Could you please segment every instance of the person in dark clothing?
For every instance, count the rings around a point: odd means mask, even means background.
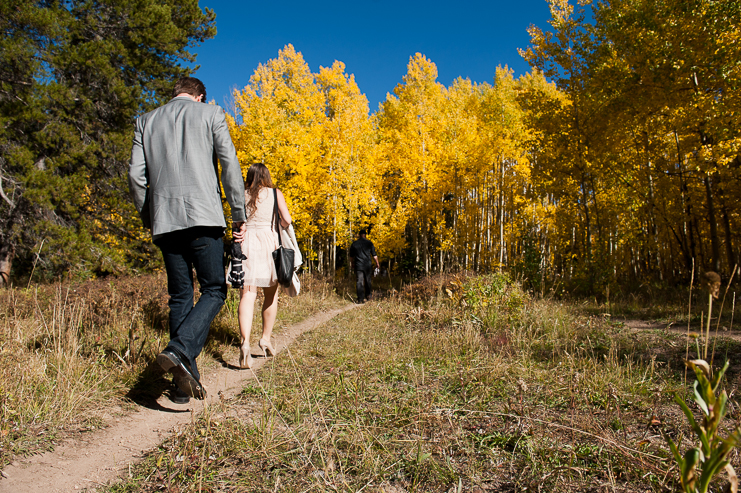
[[[373,243],[367,239],[365,230],[361,230],[358,235],[358,239],[352,243],[349,252],[350,259],[356,274],[357,284],[357,299],[358,303],[363,303],[370,298],[372,290],[372,285],[371,281],[373,270],[373,261],[375,261],[376,267],[380,269],[380,266]]]
[[[174,85],[173,98],[166,104],[137,118],[134,130],[129,173],[129,184],[131,195],[145,227],[151,229],[153,243],[162,251],[167,278],[170,311],[169,318],[170,343],[155,359],[163,370],[173,374],[173,381],[179,390],[171,397],[175,403],[187,403],[191,397],[204,400],[206,394],[195,362],[206,343],[211,324],[225,302],[227,291],[223,261],[223,235],[227,225],[222,204],[224,195],[230,206],[233,229],[246,230],[244,185],[239,161],[230,135],[224,110],[218,106],[206,104],[206,87],[197,78],[183,77]],[[195,304],[193,268],[196,272],[201,294]]]

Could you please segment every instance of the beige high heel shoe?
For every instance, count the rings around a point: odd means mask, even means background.
[[[264,356],[274,356],[276,352],[270,342],[263,339],[260,339],[258,344],[259,346],[263,351]]]
[[[251,355],[251,350],[248,342],[243,344],[240,348],[240,355],[239,364],[242,369],[251,369],[254,361]]]

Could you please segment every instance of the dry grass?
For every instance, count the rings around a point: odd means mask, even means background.
[[[258,382],[244,389],[238,398],[210,409],[183,432],[152,453],[129,480],[110,487],[107,491],[395,491],[476,491],[619,492],[674,491],[676,474],[662,432],[682,442],[688,431],[679,410],[670,401],[670,393],[680,389],[684,343],[670,334],[635,335],[601,317],[588,317],[556,302],[530,300],[514,284],[491,277],[463,279],[458,291],[447,293],[441,280],[430,280],[410,293],[437,291],[443,298],[384,299],[346,313],[304,337],[260,372]],[[733,408],[732,419],[739,419],[738,408]]]
[[[168,384],[153,359],[168,342],[166,278],[163,274],[146,276],[99,280],[76,284],[36,286],[29,289],[0,289],[0,469],[15,457],[51,449],[58,440],[72,433],[103,426],[112,415],[128,412],[131,402],[155,399]],[[336,306],[342,303],[325,280],[307,277],[303,281],[303,294],[295,299],[281,298],[276,331],[313,313]],[[230,290],[226,306],[214,322],[209,340],[200,361],[204,369],[214,365],[222,354],[233,351],[239,337],[236,310],[238,299],[236,291]]]
[[[127,385],[159,346],[164,332],[161,324],[166,308],[161,275],[142,278],[126,278],[113,281],[100,280],[76,285],[48,285],[24,289],[8,289],[0,291],[0,433],[0,464],[4,465],[14,456],[25,455],[52,448],[56,441],[70,432],[102,426],[108,414],[121,412],[120,404]]]

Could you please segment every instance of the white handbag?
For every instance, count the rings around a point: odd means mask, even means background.
[[[297,296],[300,292],[301,285],[300,280],[296,272],[294,272],[293,277],[291,283],[288,287],[284,289],[288,296],[293,297]]]
[[[301,287],[300,280],[296,272],[301,266],[303,262],[303,258],[298,246],[293,226],[292,224],[285,229],[281,227],[280,230],[281,238],[283,243],[287,248],[291,248],[294,252],[294,271],[291,283],[288,287],[284,287],[284,291],[291,297],[294,297],[298,295]]]
[[[280,228],[281,239],[283,243],[285,248],[291,248],[294,252],[294,270],[297,270],[303,263],[303,258],[301,253],[298,247],[298,245],[292,223],[286,228]]]

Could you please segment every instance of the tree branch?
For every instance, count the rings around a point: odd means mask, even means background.
[[[1,173],[0,176],[0,197],[6,201],[10,206],[10,207],[14,209],[16,207],[13,201],[12,201],[8,198],[4,192],[2,185],[2,179],[3,177]]]

